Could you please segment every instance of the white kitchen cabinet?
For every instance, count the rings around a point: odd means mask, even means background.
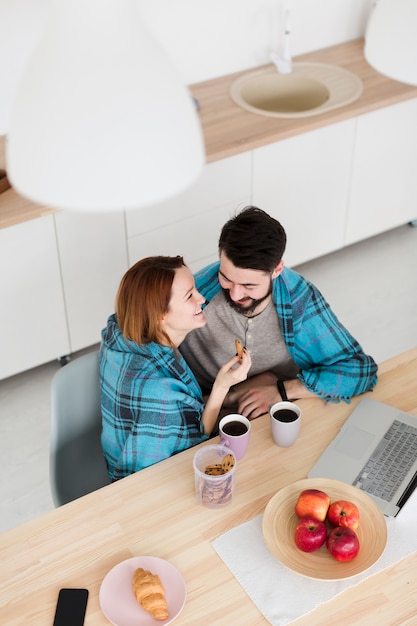
[[[251,152],[247,152],[206,165],[200,177],[191,187],[181,194],[163,203],[142,210],[126,212],[128,241],[129,263],[131,265],[141,258],[153,255],[182,255],[189,266],[193,271],[218,258],[217,245],[221,227],[238,209],[250,203],[251,199],[251,172],[252,156]]]
[[[349,120],[316,130],[254,150],[253,163],[253,203],[263,209],[281,222],[287,233],[287,248],[284,259],[288,266],[294,266],[338,249],[344,245],[344,234],[349,193],[350,175],[354,143],[355,120]]]
[[[81,214],[62,211],[54,214],[62,276],[70,341],[70,352],[74,352],[99,342],[101,329],[105,326],[108,315],[113,312],[116,293],[121,279],[127,268],[127,257],[124,213],[94,214]]]
[[[53,216],[49,215],[25,222],[0,230],[0,291],[1,295],[0,318],[0,341],[1,345],[0,380],[55,359],[69,352],[69,342],[55,233]]]
[[[396,227],[417,218],[417,98],[388,107],[360,116],[357,121],[355,152],[352,174],[351,188],[345,244],[349,244]]]

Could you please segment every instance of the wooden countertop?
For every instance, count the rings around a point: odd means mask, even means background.
[[[269,144],[410,99],[417,97],[417,88],[385,78],[370,67],[363,57],[364,41],[361,39],[298,56],[295,60],[327,63],[341,66],[349,70],[361,78],[364,88],[361,97],[351,104],[316,116],[294,119],[285,119],[266,117],[248,112],[235,104],[229,94],[230,87],[236,78],[248,72],[244,71],[189,86],[192,94],[200,103],[200,115],[206,146],[206,159],[209,163]],[[34,204],[20,197],[13,189],[0,194],[0,229],[54,211]],[[4,166],[4,155],[5,137],[0,137],[0,168]]]
[[[180,570],[187,585],[187,599],[183,610],[174,623],[179,626],[238,624],[242,626],[266,626],[267,622],[211,545],[211,541],[226,531],[262,513],[272,496],[283,486],[305,477],[323,450],[335,436],[361,398],[357,397],[349,404],[327,404],[317,398],[301,400],[303,420],[299,438],[294,446],[278,453],[271,437],[268,415],[253,420],[248,452],[238,465],[236,493],[232,503],[219,510],[209,510],[195,500],[192,461],[196,448],[192,448],[0,535],[1,569],[0,623],[10,626],[52,624],[58,590],[62,587],[87,587],[90,593],[85,624],[96,626],[109,624],[99,607],[99,589],[104,576],[118,563],[133,556],[156,556],[167,560]],[[296,621],[299,626],[320,626],[332,624],[377,624],[384,626],[415,623],[417,590],[417,561],[415,553],[359,583]],[[378,382],[370,397],[417,415],[417,347],[382,363]]]
[[[206,142],[207,163],[214,161],[316,129],[413,98],[417,97],[417,88],[388,79],[375,71],[365,60],[363,54],[364,43],[362,39],[316,51],[297,57],[295,61],[328,63],[342,67],[357,75],[363,81],[363,92],[358,100],[346,106],[316,116],[293,119],[273,118],[251,113],[241,108],[234,103],[229,95],[230,86],[236,78],[248,72],[241,72],[191,86],[192,95],[200,102],[200,116]]]

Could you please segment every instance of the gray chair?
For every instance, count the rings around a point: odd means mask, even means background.
[[[100,391],[99,377],[98,350],[68,363],[54,375],[51,384],[51,428],[50,451],[50,480],[53,499],[56,506],[62,505],[110,483],[100,443],[101,427]]]

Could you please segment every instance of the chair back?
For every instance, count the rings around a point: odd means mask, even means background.
[[[60,506],[110,483],[100,442],[101,430],[101,418],[98,350],[71,361],[55,374],[51,383],[50,479],[52,495],[55,505]]]

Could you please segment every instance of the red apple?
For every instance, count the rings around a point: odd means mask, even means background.
[[[295,545],[301,550],[305,552],[311,552],[317,550],[325,543],[327,535],[327,529],[324,522],[313,518],[301,518],[297,524],[294,534]]]
[[[295,513],[299,518],[310,517],[323,522],[326,518],[326,517],[330,503],[330,497],[323,491],[315,489],[308,489],[302,491],[299,495],[295,508]]]
[[[353,560],[358,554],[360,547],[358,538],[356,533],[353,529],[346,527],[339,526],[332,529],[327,537],[326,546],[332,557],[341,562],[347,562]]]
[[[360,515],[358,507],[352,502],[344,500],[337,500],[339,501],[332,502],[327,513],[327,520],[333,527],[340,526],[348,527],[354,530],[358,529]]]

